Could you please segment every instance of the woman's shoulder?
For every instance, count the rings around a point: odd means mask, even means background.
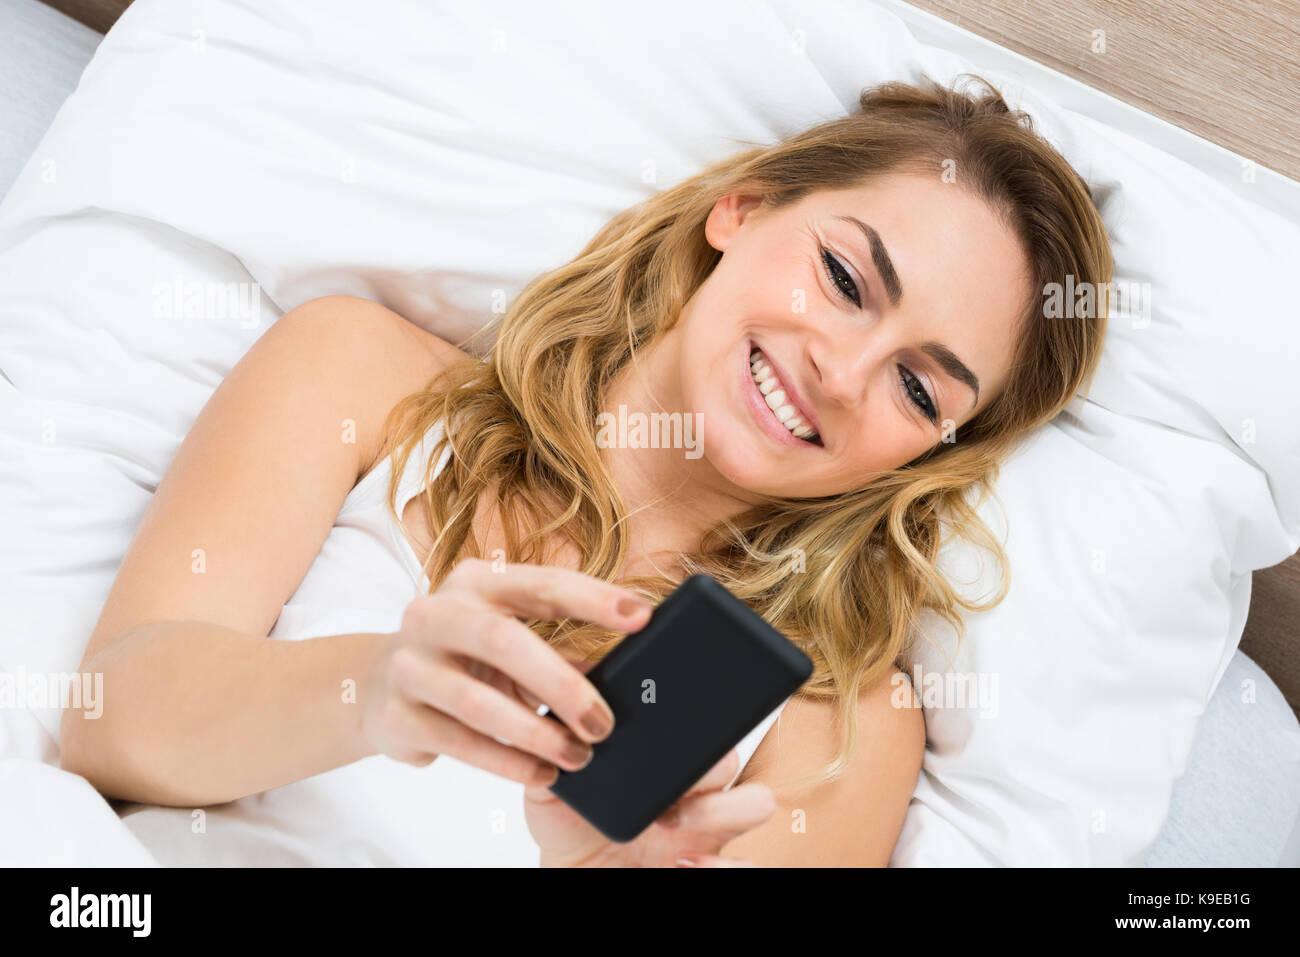
[[[860,742],[868,739],[874,747],[888,747],[899,758],[923,751],[925,743],[925,727],[920,698],[906,673],[893,666],[888,673],[873,684],[860,690],[857,703],[857,728]],[[806,698],[809,728],[824,736],[838,730],[840,703],[838,698]]]
[[[914,765],[918,770],[925,745],[925,723],[920,700],[906,674],[895,666],[883,677],[859,692],[856,713],[857,750],[869,752],[868,763],[889,763],[904,769]],[[815,696],[796,693],[789,701],[746,767],[744,778],[753,777],[754,770],[780,763],[791,777],[808,773],[831,761],[838,754],[842,736],[841,700],[833,696]]]
[[[806,787],[791,787],[791,783],[820,771],[838,756],[842,742],[841,703],[838,698],[794,695],[763,740],[736,785],[757,781],[773,788],[778,810],[768,823],[728,844],[722,853],[749,858],[762,866],[885,866],[897,839],[924,759],[925,734],[923,717],[906,675],[896,668],[858,694],[855,746],[847,765],[835,781]]]
[[[914,687],[910,676],[898,667],[892,667],[887,675],[871,687],[864,689],[860,695],[860,704],[878,713],[882,712],[886,709],[900,716],[900,723],[914,727],[918,721],[923,731],[924,723],[922,713],[921,698]]]
[[[339,375],[335,386],[351,395],[350,404],[356,409],[351,440],[359,444],[359,477],[370,473],[382,450],[383,422],[400,399],[427,387],[434,376],[453,363],[472,357],[451,343],[413,323],[379,303],[353,296],[331,295],[307,301],[281,317],[272,328],[278,337],[292,337],[298,361],[317,373],[325,369],[346,370],[346,379]],[[347,435],[347,421],[338,424]]]
[[[381,351],[395,362],[395,371],[433,374],[447,365],[471,356],[441,337],[426,330],[379,303],[351,295],[328,295],[304,302],[280,319],[278,323],[291,323],[310,328],[311,334],[346,342],[370,353]]]

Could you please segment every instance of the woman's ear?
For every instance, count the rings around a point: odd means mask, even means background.
[[[725,195],[716,202],[705,222],[705,235],[711,246],[720,252],[725,252],[735,236],[743,225],[764,203],[763,194],[737,191]]]

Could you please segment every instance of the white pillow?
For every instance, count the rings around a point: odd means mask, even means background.
[[[204,401],[253,340],[283,311],[319,294],[348,293],[374,298],[452,341],[478,330],[535,274],[569,260],[612,214],[750,143],[769,143],[852,108],[861,88],[887,79],[950,78],[980,65],[917,41],[894,14],[876,6],[782,1],[701,4],[672,0],[648,8],[601,4],[430,4],[408,0],[371,3],[210,2],[201,9],[137,0],[110,33],[0,211],[0,405],[0,508],[9,534],[0,546],[0,583],[21,629],[0,641],[0,659],[75,668],[94,617],[150,495]],[[1088,116],[1026,93],[1022,101],[1099,191],[1122,279],[1151,283],[1151,318],[1115,315],[1092,397],[1031,438],[1008,464],[985,517],[1008,530],[1012,593],[993,613],[971,617],[958,669],[997,679],[997,717],[936,705],[928,711],[929,753],[893,862],[1139,864],[1156,837],[1206,703],[1241,635],[1251,572],[1300,548],[1300,395],[1291,386],[1300,335],[1284,280],[1300,236],[1297,224],[1236,199],[1224,183]],[[185,319],[187,282],[216,295],[222,283],[246,283],[260,309],[220,321]],[[953,636],[932,620],[915,657],[925,671],[946,669]],[[992,581],[978,554],[963,546],[946,550],[945,565],[980,592]]]

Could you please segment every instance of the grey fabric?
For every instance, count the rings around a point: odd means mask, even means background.
[[[1240,650],[1233,657],[1208,705],[1186,771],[1174,788],[1168,819],[1148,858],[1148,866],[1300,866],[1300,730],[1300,724],[1276,684]]]
[[[0,198],[6,194],[39,143],[65,99],[75,88],[82,72],[102,38],[100,34],[36,0],[0,0]]]

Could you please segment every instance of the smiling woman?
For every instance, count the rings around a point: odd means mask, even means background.
[[[647,359],[660,378],[655,395],[703,412],[717,457],[733,454],[729,475],[734,485],[773,495],[806,498],[847,492],[953,438],[1004,389],[1027,310],[1036,302],[1026,246],[1002,213],[975,194],[936,175],[901,171],[883,173],[855,188],[817,191],[797,202],[776,207],[756,193],[733,192],[717,202],[704,225],[709,243],[726,254],[685,308],[662,349],[679,353],[682,361]],[[754,425],[784,447],[804,449],[816,464],[811,471],[783,472],[775,484],[760,473],[774,474],[772,454],[722,439],[752,432]],[[740,401],[717,390],[712,371],[739,340],[746,365]],[[672,368],[680,368],[681,396],[668,391]],[[751,412],[748,422],[735,421],[731,409]]]
[[[533,281],[509,308],[487,360],[471,357],[377,304],[339,296],[308,301],[276,321],[215,391],[160,485],[87,646],[83,667],[124,692],[102,721],[62,720],[62,763],[116,797],[188,806],[237,800],[377,754],[423,768],[443,754],[525,786],[528,827],[548,863],[671,864],[679,851],[698,851],[716,866],[741,853],[760,863],[887,863],[921,765],[925,724],[910,694],[896,694],[897,663],[921,608],[934,607],[960,629],[959,598],[935,567],[942,521],[999,549],[965,497],[1030,429],[1054,416],[1088,381],[1100,352],[1105,316],[1045,314],[1038,291],[1055,282],[1106,283],[1111,267],[1105,235],[1084,183],[998,94],[892,84],[863,93],[860,112],[722,162],[615,217],[572,262]],[[616,719],[580,673],[648,620],[650,605],[697,571],[713,576],[805,651],[816,669],[747,768],[720,761],[666,819],[625,845],[615,846],[544,790],[561,768],[582,768]],[[382,601],[407,601],[397,632],[328,634],[294,642],[267,641],[282,607],[308,579],[337,602],[374,585],[377,569],[329,573],[330,523],[385,481],[400,574]],[[610,422],[650,422],[679,441],[633,442]]]
[[[961,630],[958,606],[976,610],[1001,601],[1007,585],[985,606],[964,601],[935,568],[941,520],[1003,557],[965,495],[995,477],[999,461],[1032,429],[1053,418],[1089,381],[1100,356],[1106,314],[1051,318],[1043,314],[1040,292],[1049,283],[1110,281],[1113,264],[1106,234],[1085,182],[987,83],[968,91],[893,83],[863,91],[858,111],[780,142],[733,156],[616,216],[572,262],[531,282],[506,313],[490,361],[459,364],[432,388],[404,399],[390,416],[388,443],[399,473],[416,442],[438,420],[457,423],[442,439],[455,453],[423,494],[424,520],[438,544],[424,562],[434,588],[463,557],[483,555],[474,515],[482,502],[501,512],[508,561],[546,561],[555,542],[583,573],[662,598],[685,573],[704,572],[718,579],[804,649],[818,667],[802,695],[836,705],[841,749],[818,779],[834,779],[848,766],[858,733],[858,704],[892,674],[920,608],[932,607]],[[589,423],[621,407],[700,416],[704,454],[691,459],[670,448],[625,450],[597,445]],[[535,631],[589,661],[601,658],[617,636],[587,623],[538,621]]]

